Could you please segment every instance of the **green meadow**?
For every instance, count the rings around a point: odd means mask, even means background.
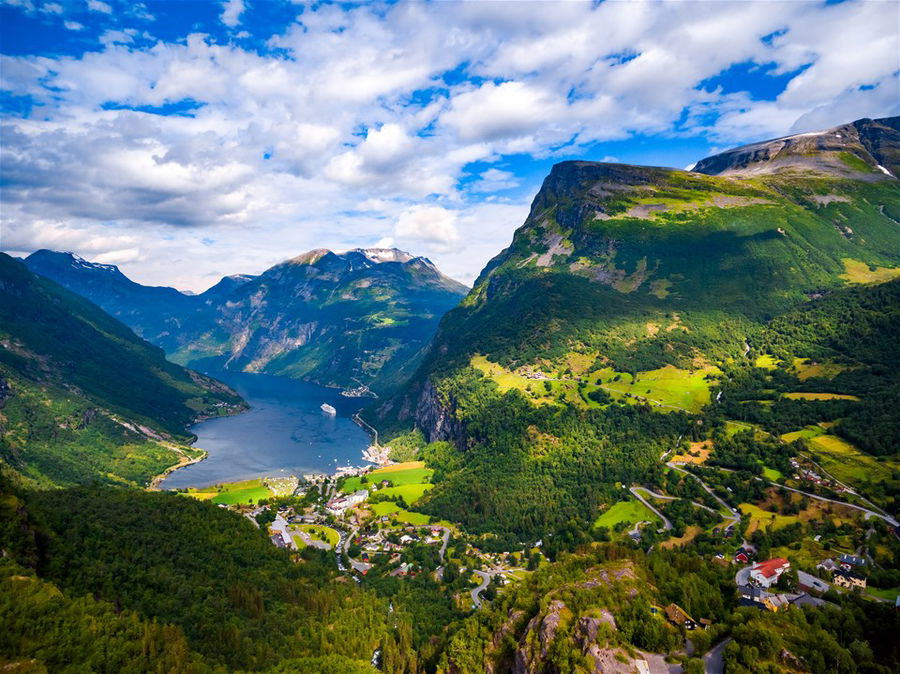
[[[223,484],[199,489],[191,488],[186,492],[187,495],[200,500],[209,500],[215,504],[233,505],[238,504],[256,504],[262,499],[272,498],[272,492],[265,486],[260,478],[250,480]]]
[[[617,524],[624,522],[632,524],[643,521],[653,522],[658,521],[658,517],[637,500],[619,501],[610,507],[597,518],[594,523],[594,527],[603,527],[612,528]]]

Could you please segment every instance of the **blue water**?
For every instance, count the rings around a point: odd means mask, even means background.
[[[173,472],[160,484],[163,489],[204,486],[281,473],[300,475],[304,473],[321,472],[333,473],[337,465],[363,465],[362,452],[369,444],[369,436],[349,418],[369,400],[342,397],[337,390],[278,376],[228,372],[210,372],[209,374],[235,389],[250,406],[250,410],[234,416],[211,419],[197,424],[189,430],[198,436],[195,446],[209,452],[205,460]],[[337,416],[326,415],[320,408],[321,403],[329,403],[337,409]]]

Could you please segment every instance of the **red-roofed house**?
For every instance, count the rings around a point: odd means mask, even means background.
[[[783,558],[774,558],[752,565],[750,573],[750,581],[760,586],[767,588],[775,584],[783,572],[790,568],[790,562]]]

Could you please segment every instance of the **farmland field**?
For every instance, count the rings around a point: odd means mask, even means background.
[[[826,430],[818,426],[809,425],[800,430],[787,433],[780,436],[783,441],[789,443],[801,438],[809,440],[823,434]]]
[[[374,515],[378,517],[387,515],[399,521],[419,526],[428,524],[430,521],[430,517],[421,513],[417,513],[402,509],[395,502],[387,501],[367,505]]]
[[[816,400],[848,400],[859,401],[858,397],[853,395],[830,393],[806,392],[794,392],[782,394],[784,398],[791,399]]]
[[[362,489],[368,484],[374,484],[382,480],[389,480],[395,488],[407,485],[427,484],[426,480],[433,474],[433,470],[424,467],[424,462],[416,461],[397,464],[375,470],[367,474],[367,483],[362,483],[360,476],[348,477],[341,488],[344,493],[350,493]]]
[[[201,489],[192,488],[187,491],[187,495],[200,500],[209,500],[213,503],[229,505],[258,503],[262,499],[272,498],[272,493],[263,483],[261,478],[249,480],[224,484]]]
[[[469,364],[497,384],[501,392],[518,389],[536,404],[558,404],[561,400],[568,404],[591,408],[602,406],[586,397],[591,391],[602,389],[629,403],[647,402],[663,411],[670,409],[680,409],[698,413],[710,400],[708,375],[720,374],[718,368],[710,367],[692,371],[680,369],[670,365],[654,370],[638,372],[635,378],[630,374],[608,368],[591,372],[582,372],[584,364],[578,361],[579,354],[570,354],[568,358],[571,374],[555,373],[547,374],[548,379],[535,379],[508,370],[482,356],[473,356]]]
[[[606,527],[611,528],[621,522],[626,522],[632,524],[642,521],[654,522],[658,520],[657,516],[650,511],[641,502],[634,500],[620,501],[613,505],[598,517],[594,523],[594,527]]]
[[[771,525],[776,530],[793,523],[801,521],[797,516],[780,515],[776,513],[769,512],[749,503],[742,503],[738,506],[743,516],[749,518],[750,522],[747,532],[747,536],[749,536],[758,529],[766,530]]]
[[[397,500],[402,497],[406,503],[411,505],[420,499],[426,492],[432,488],[432,484],[406,484],[408,485],[397,486],[381,489],[376,493],[385,495]]]

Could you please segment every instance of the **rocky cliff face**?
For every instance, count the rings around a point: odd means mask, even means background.
[[[361,249],[340,253],[319,249],[298,256],[255,276],[239,275],[227,277],[201,295],[189,296],[170,288],[150,288],[134,283],[113,266],[92,264],[70,254],[40,251],[27,258],[28,267],[87,297],[134,329],[140,335],[163,348],[174,361],[205,368],[223,368],[285,375],[332,385],[348,386],[369,383],[411,362],[430,339],[442,315],[460,300],[467,288],[440,273],[429,260],[394,249]]]

